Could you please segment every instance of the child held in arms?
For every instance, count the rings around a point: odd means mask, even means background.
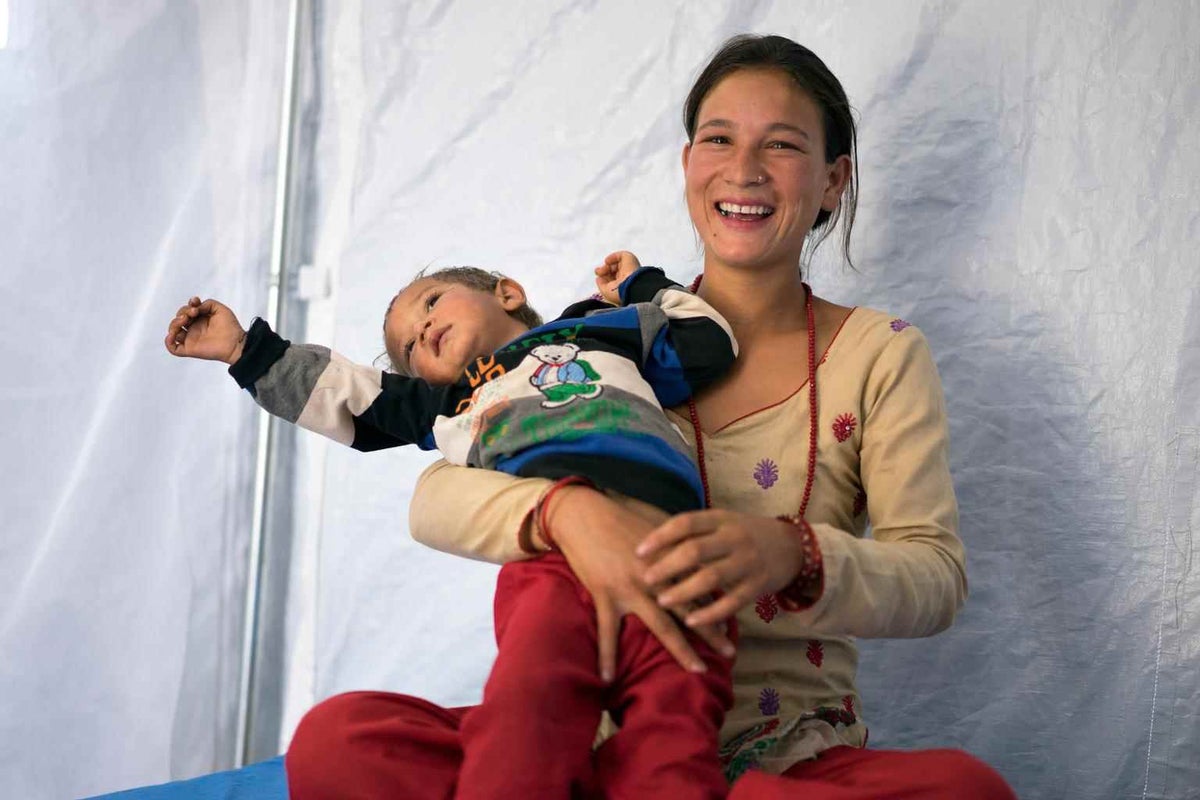
[[[520,786],[540,796],[565,796],[592,780],[591,747],[603,710],[620,726],[622,764],[609,772],[628,787],[649,786],[668,797],[723,797],[727,787],[717,760],[718,732],[731,701],[730,662],[693,633],[686,634],[703,662],[685,671],[637,618],[630,616],[621,625],[616,676],[597,675],[597,624],[589,596],[555,545],[546,514],[556,490],[577,483],[620,496],[653,522],[704,506],[703,489],[692,454],[681,434],[662,412],[725,374],[737,354],[730,326],[706,303],[627,251],[617,251],[595,270],[599,298],[573,304],[556,320],[543,324],[517,281],[472,267],[454,267],[419,276],[391,300],[382,325],[391,371],[355,365],[323,346],[290,344],[257,318],[246,331],[229,308],[215,300],[190,299],[170,322],[164,344],[174,356],[223,361],[236,381],[269,413],[362,451],[411,444],[440,451],[449,462],[554,480],[522,532],[522,549],[541,556],[502,567],[494,603],[498,655],[485,687],[483,702],[462,719],[459,796],[508,796]]]

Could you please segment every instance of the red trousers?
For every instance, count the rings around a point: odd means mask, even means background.
[[[335,696],[315,706],[300,723],[285,760],[291,800],[394,798],[398,800],[439,800],[452,797],[463,761],[460,727],[469,708],[442,708],[415,697],[379,692],[353,692]],[[1015,795],[998,773],[981,761],[960,750],[895,751],[858,749],[842,746],[823,752],[817,759],[797,764],[780,777],[750,770],[732,788],[728,800],[916,800],[1015,800]],[[597,752],[597,760],[604,759],[614,738]],[[665,793],[649,800],[671,800]]]
[[[379,693],[354,693],[329,699],[308,713],[297,730],[286,759],[291,798],[453,798],[457,800],[546,799],[584,797],[722,800],[729,790],[716,756],[720,726],[732,700],[730,662],[692,636],[690,641],[709,669],[700,675],[683,670],[640,621],[627,616],[621,627],[616,678],[610,686],[599,681],[595,610],[589,595],[561,556],[556,554],[503,566],[496,586],[495,617],[498,652],[479,707],[447,711],[415,698]],[[607,710],[621,728],[594,759],[592,746],[602,711]]]
[[[496,624],[499,653],[479,707],[448,709],[409,696],[380,692],[355,692],[335,696],[315,706],[299,723],[285,760],[291,800],[442,800],[472,798],[537,800],[613,798],[667,800],[728,797],[732,800],[865,800],[869,798],[923,798],[1011,800],[1016,797],[1000,775],[976,758],[958,750],[882,751],[837,747],[778,776],[749,771],[729,791],[716,763],[717,732],[730,698],[728,662],[693,640],[710,669],[700,677],[682,670],[635,617],[627,617],[622,624],[617,681],[608,687],[598,681],[595,615],[589,597],[560,556],[504,566],[496,591]],[[601,709],[608,708],[623,729],[592,755],[590,748]]]

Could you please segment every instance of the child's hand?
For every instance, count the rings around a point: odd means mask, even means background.
[[[169,324],[164,343],[168,352],[176,356],[222,361],[231,365],[240,358],[246,333],[231,310],[220,302],[210,299],[201,301],[199,297],[192,297],[187,304],[181,307]]]
[[[642,266],[636,256],[628,251],[617,251],[607,256],[603,264],[595,269],[597,289],[605,300],[616,305],[620,304],[618,288],[622,282]]]

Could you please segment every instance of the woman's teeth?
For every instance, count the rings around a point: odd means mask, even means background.
[[[768,206],[756,205],[741,205],[724,202],[717,203],[717,211],[723,216],[728,216],[732,214],[743,216],[752,216],[765,217],[771,215],[774,209]]]

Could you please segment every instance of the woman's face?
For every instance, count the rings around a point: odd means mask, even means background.
[[[683,162],[689,214],[705,245],[706,268],[714,263],[743,268],[764,268],[786,264],[792,270],[799,262],[804,243],[820,209],[835,209],[849,173],[849,159],[843,156],[829,166],[825,161],[822,115],[817,104],[784,73],[773,69],[753,68],[736,71],[719,81],[700,104],[693,141],[684,147]]]

